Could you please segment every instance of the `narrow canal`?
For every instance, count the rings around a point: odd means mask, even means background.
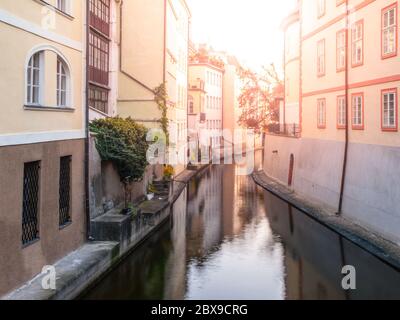
[[[294,299],[400,299],[400,275],[397,271],[284,202],[256,186],[251,177],[238,175],[239,167],[231,165],[212,166],[200,176],[192,181],[175,205],[172,217],[159,231],[136,250],[83,298],[88,299]],[[341,272],[344,265],[353,265],[357,270],[356,290],[344,291],[341,284],[343,277]]]

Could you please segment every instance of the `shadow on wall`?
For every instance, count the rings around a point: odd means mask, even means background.
[[[398,231],[400,225],[400,211],[398,203],[400,196],[400,189],[397,182],[399,169],[400,148],[376,145],[369,145],[350,143],[347,167],[347,173],[343,198],[343,216],[377,233],[390,241],[400,244],[400,239]],[[278,180],[285,185],[290,187],[297,193],[311,200],[320,202],[334,210],[338,209],[343,163],[343,155],[344,149],[343,142],[304,138],[296,139],[269,135],[266,140],[264,160],[264,170],[266,174]]]

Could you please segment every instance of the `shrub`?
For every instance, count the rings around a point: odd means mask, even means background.
[[[144,126],[137,123],[131,118],[124,119],[119,117],[113,118],[101,119],[93,121],[90,125],[90,131],[96,134],[95,143],[100,156],[103,161],[111,161],[115,166],[122,181],[138,181],[142,179],[146,168],[148,164],[146,157],[149,145],[146,140],[147,130]]]

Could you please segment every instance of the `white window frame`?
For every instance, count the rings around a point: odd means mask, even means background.
[[[325,39],[323,39],[317,42],[317,76],[320,77],[325,75],[326,69],[326,63],[325,59],[326,50],[325,43]]]
[[[322,129],[326,128],[326,99],[322,98],[317,100],[317,127]]]
[[[43,101],[44,91],[44,51],[37,51],[32,54],[29,59],[26,70],[26,83],[25,90],[26,94],[25,105],[38,106],[42,105]],[[38,71],[38,84],[33,84],[34,71]],[[37,101],[33,101],[33,95],[35,87],[38,89],[38,96]],[[35,57],[38,57],[39,65],[38,67],[34,67],[33,65]]]
[[[319,18],[325,15],[326,11],[326,0],[317,0],[317,12],[318,18]]]
[[[358,66],[363,64],[364,60],[364,24],[363,20],[356,22],[352,27],[352,66]]]
[[[397,119],[398,115],[397,104],[397,90],[395,89],[390,89],[392,90],[387,90],[382,92],[382,128],[385,129],[396,129],[397,127]],[[387,115],[387,113],[392,113],[393,115],[394,116]],[[392,120],[393,122],[390,121]]]
[[[346,97],[344,96],[339,96],[337,99],[337,124],[338,128],[345,128],[346,126],[346,116],[347,110],[346,101]]]
[[[57,56],[57,74],[56,91],[57,107],[68,107],[70,104],[70,76],[68,67],[64,60],[59,56]],[[63,89],[61,86],[63,78],[64,78],[65,87]],[[64,100],[62,97],[63,93],[64,95]]]
[[[337,33],[337,67],[336,65],[337,71],[339,71],[344,70],[346,66],[346,30],[342,30]]]
[[[364,98],[362,94],[354,94],[352,97],[352,124],[353,128],[362,128],[364,123],[363,116],[364,118],[363,109],[363,105],[364,101],[363,100]]]
[[[69,0],[57,0],[56,4],[56,8],[60,11],[69,15],[71,15],[72,9],[71,5],[71,1]]]
[[[397,12],[397,4],[391,6],[387,8],[382,11],[382,58],[393,56],[397,54],[397,19],[398,21]],[[393,20],[391,23],[391,17]],[[393,13],[392,16],[389,14]]]

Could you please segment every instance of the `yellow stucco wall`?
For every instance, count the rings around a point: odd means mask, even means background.
[[[0,20],[0,45],[2,58],[0,62],[0,94],[2,98],[2,111],[0,115],[0,135],[9,134],[60,131],[83,130],[84,126],[83,111],[83,96],[84,92],[82,40],[84,32],[82,21],[82,7],[77,3],[73,4],[73,19],[54,12],[55,22],[55,29],[47,29],[42,27],[41,20],[43,16],[42,10],[47,10],[45,6],[37,1],[27,0],[14,1],[3,0],[0,5],[1,14],[3,19],[7,18],[13,22],[6,24]],[[44,48],[45,61],[44,84],[44,94],[43,105],[50,107],[56,107],[56,78],[57,54],[62,54],[70,68],[71,92],[71,100],[68,106],[75,110],[66,112],[40,110],[36,111],[26,110],[24,106],[26,101],[26,68],[31,54],[35,48]],[[32,32],[18,27],[20,23],[36,26]],[[35,32],[42,32],[40,36]]]

